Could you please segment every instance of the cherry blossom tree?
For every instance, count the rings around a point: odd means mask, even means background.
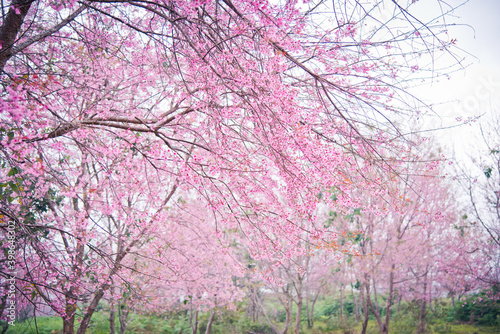
[[[456,227],[462,238],[473,238],[481,242],[475,247],[463,248],[458,247],[455,252],[450,254],[455,260],[456,266],[449,266],[449,289],[452,296],[462,297],[462,291],[454,287],[466,284],[468,291],[475,291],[480,287],[486,289],[498,286],[500,279],[500,256],[499,191],[500,167],[498,131],[498,119],[493,113],[479,120],[475,133],[471,131],[471,136],[474,140],[474,151],[467,151],[467,156],[462,155],[456,157],[452,172],[455,177],[457,188],[457,192],[464,203],[462,210],[462,219]],[[467,267],[467,279],[459,280],[453,275],[463,273]],[[498,296],[489,295],[493,299],[498,299]]]
[[[165,310],[188,309],[192,314],[193,333],[196,332],[198,311],[211,311],[213,316],[209,319],[213,322],[217,308],[231,308],[231,304],[236,302],[242,298],[242,292],[238,284],[243,269],[234,254],[235,248],[215,237],[209,232],[212,228],[209,217],[193,205],[180,201],[176,207],[170,209],[169,228],[156,234],[147,241],[148,246],[135,251],[132,257],[122,263],[128,269],[117,277],[114,291],[109,291],[109,300],[118,302],[126,312],[122,312],[120,329],[124,332],[128,313],[134,310],[141,313],[161,313]],[[193,216],[196,211],[200,216]]]
[[[355,274],[352,283],[359,282],[360,289],[359,298],[363,306],[364,319],[362,332],[366,332],[370,312],[374,315],[381,333],[388,333],[391,311],[396,298],[415,302],[419,308],[418,332],[423,333],[426,329],[426,314],[434,298],[443,297],[452,289],[458,294],[468,293],[481,286],[480,277],[484,277],[487,259],[478,252],[478,247],[483,247],[483,239],[474,226],[463,226],[458,214],[459,210],[458,204],[452,195],[449,180],[442,175],[441,168],[435,158],[426,153],[427,158],[420,158],[413,154],[409,154],[402,159],[413,162],[404,162],[407,173],[403,179],[390,174],[380,176],[386,178],[385,189],[374,196],[357,189],[357,197],[363,198],[362,206],[348,214],[340,212],[332,212],[327,224],[336,224],[338,231],[345,231],[343,240],[350,240],[360,256],[359,261],[353,261]],[[380,295],[386,295],[385,305],[380,305]],[[423,145],[420,150],[425,152],[429,145]],[[365,212],[365,208],[371,209]]]
[[[304,256],[311,245],[332,245],[335,241],[333,228],[317,222],[315,213],[320,202],[343,212],[359,208],[363,202],[351,195],[354,189],[363,189],[375,196],[383,187],[373,170],[400,175],[406,171],[393,161],[401,152],[402,143],[412,146],[398,120],[420,115],[405,90],[411,77],[416,78],[421,59],[440,51],[453,58],[453,42],[438,19],[423,23],[411,13],[415,1],[362,4],[358,1],[301,3],[290,1],[283,4],[264,1],[77,1],[12,0],[3,10],[0,32],[0,66],[2,81],[0,112],[1,213],[6,221],[16,221],[17,264],[25,270],[19,277],[35,295],[64,318],[64,333],[73,333],[78,303],[86,304],[78,333],[84,333],[98,304],[136,253],[159,260],[153,240],[177,231],[169,212],[177,201],[195,202],[212,216],[204,229],[192,226],[205,223],[192,218],[188,228],[223,239],[231,231],[238,231],[238,237],[252,243],[251,257],[284,263],[294,256]],[[188,251],[180,237],[171,241],[171,249],[183,249],[182,253],[169,252],[168,267],[179,275],[184,269],[175,266]],[[207,267],[193,260],[191,270],[201,277],[212,274]],[[186,291],[194,282],[185,276],[180,282]],[[381,9],[392,14],[386,19],[376,16]]]
[[[306,307],[308,326],[311,327],[314,325],[314,306],[320,293],[324,290],[327,283],[331,278],[332,272],[339,260],[339,255],[334,253],[338,248],[337,244],[333,244],[327,245],[309,247],[307,252],[303,255],[297,255],[292,257],[286,261],[275,262],[262,260],[257,262],[257,266],[255,269],[261,278],[262,282],[262,287],[268,294],[271,290],[273,297],[277,299],[282,306],[285,312],[285,322],[284,327],[280,328],[271,318],[263,305],[263,301],[259,299],[258,302],[267,321],[276,333],[287,333],[288,329],[293,326],[293,333],[300,333],[300,324],[302,320],[303,307]],[[293,310],[295,304],[295,322],[293,325]]]

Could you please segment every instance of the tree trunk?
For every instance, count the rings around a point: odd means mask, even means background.
[[[365,298],[363,288],[365,285],[368,295],[369,293],[369,287],[370,286],[365,283],[361,284],[360,295],[362,301],[364,318],[363,321],[361,334],[366,334],[367,327],[369,318],[369,307],[368,298]]]
[[[211,314],[208,321],[206,329],[205,334],[211,334],[211,329],[213,322],[215,314],[215,309]]]
[[[258,289],[255,287],[253,285],[250,289],[250,300],[249,313],[251,314],[252,322],[254,323],[258,321],[258,314],[259,310],[258,299]]]
[[[94,296],[94,297],[88,307],[81,322],[80,326],[77,332],[77,334],[84,334],[86,331],[90,323],[91,318],[93,314],[94,313],[99,301],[101,300],[104,294],[104,288],[102,288],[98,290],[98,291]],[[108,287],[107,285],[106,285],[105,286],[106,291]]]
[[[8,293],[5,293],[3,297],[1,299],[2,301],[0,305],[0,319],[3,315],[3,311],[7,310],[6,304],[7,306],[7,299]],[[7,317],[5,320],[4,326],[2,329],[2,330],[1,334],[5,334],[7,331],[9,327],[9,320],[11,320]],[[2,286],[4,289],[9,285],[6,285]],[[4,291],[6,291],[5,289]]]
[[[369,290],[367,288],[367,296],[366,294],[367,303],[371,309],[377,321],[381,333],[386,333],[384,326],[384,325],[382,322],[380,314],[378,307],[371,299]],[[374,297],[377,298],[377,294],[375,293]],[[374,292],[376,291],[374,287]]]
[[[310,289],[306,288],[306,312],[307,324],[307,328],[312,328],[311,320],[310,317],[310,299],[309,290]]]
[[[301,314],[303,303],[303,299],[301,295],[299,294],[298,293],[297,300],[297,306],[296,317],[295,328],[294,330],[295,334],[300,334],[300,328]]]
[[[112,285],[110,289],[111,296],[110,301],[110,313],[109,317],[110,329],[110,334],[115,334],[115,313],[114,294],[115,290],[114,285]],[[111,281],[112,283],[113,284],[113,281]]]
[[[198,311],[195,311],[194,314],[194,320],[191,325],[192,331],[192,333],[190,334],[196,334],[198,330],[198,323],[199,325],[198,318]]]
[[[110,313],[109,317],[110,327],[110,334],[115,334],[115,308],[113,304],[111,304],[110,307]]]
[[[121,306],[119,309],[119,314],[120,330],[120,334],[125,334],[128,323],[129,325],[128,317],[130,313],[130,308],[128,308],[124,303],[122,308]]]
[[[74,334],[74,324],[75,320],[76,304],[76,300],[68,297],[66,299],[65,315],[66,315],[63,319],[63,334]]]
[[[343,317],[344,299],[344,295],[343,293],[344,287],[345,286],[341,285],[340,290],[340,322],[343,323]]]
[[[417,334],[423,334],[425,333],[426,321],[427,304],[426,300],[422,300],[421,302],[420,309],[420,321]]]
[[[319,289],[317,293],[311,304],[311,319],[310,317],[311,323],[311,328],[314,327],[314,307],[317,300],[319,296]]]
[[[5,326],[2,331],[1,334],[5,334],[7,331],[9,327],[9,324],[6,320],[5,325]]]
[[[286,334],[291,323],[293,311],[293,300],[291,296],[289,295],[288,294],[288,298],[285,304],[284,304],[286,315],[285,322],[285,326],[281,334]]]
[[[351,289],[354,305],[355,319],[356,323],[359,323],[360,319],[359,304],[359,298],[360,297],[356,298],[352,284],[351,285]]]
[[[12,57],[12,50],[18,34],[24,21],[24,19],[30,8],[34,0],[12,0],[9,10],[0,28],[0,39],[1,43],[0,48],[0,75],[3,70],[7,61]]]
[[[423,285],[424,289],[424,297],[421,301],[420,306],[420,314],[419,318],[420,321],[419,326],[417,332],[419,334],[424,334],[425,332],[426,324],[427,304],[426,296],[427,284],[427,280],[425,275],[424,278],[425,280]]]
[[[386,313],[384,327],[384,333],[389,333],[389,326],[390,316],[393,298],[394,280],[394,276],[395,264],[392,264],[389,279],[389,292],[387,301],[386,306]]]

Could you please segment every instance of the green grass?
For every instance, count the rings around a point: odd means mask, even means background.
[[[500,333],[500,318],[497,311],[491,307],[481,306],[483,317],[478,317],[469,309],[461,306],[453,307],[450,300],[442,299],[432,305],[427,316],[427,334],[487,334]],[[344,305],[344,312],[345,318],[343,322],[339,322],[339,302],[333,297],[327,297],[318,299],[315,309],[315,328],[307,328],[306,311],[302,311],[301,334],[356,334],[361,332],[362,323],[356,323],[353,316],[354,305],[350,299],[346,298]],[[183,311],[177,312],[166,312],[160,315],[135,315],[127,328],[127,333],[136,334],[154,333],[159,334],[183,334],[190,333],[189,320],[187,313]],[[237,311],[227,311],[219,310],[212,328],[212,334],[241,334],[250,331],[258,333],[272,334],[272,329],[266,322],[263,316],[254,324],[244,311],[247,307],[245,303],[240,303]],[[416,334],[418,311],[415,303],[401,303],[401,307],[394,307],[390,323],[390,333],[401,334]],[[54,317],[38,317],[36,322],[39,334],[62,334],[62,319]],[[86,334],[109,334],[109,314],[105,311],[96,311]],[[284,319],[283,312],[272,312],[281,309],[280,304],[271,298],[266,298],[265,303],[267,311],[273,322],[282,328]],[[22,323],[16,322],[16,327],[10,327],[6,334],[31,334],[37,333],[34,319],[29,319]],[[484,314],[492,315],[489,324],[498,324],[497,327],[491,327],[475,325],[471,325],[461,319],[485,319]],[[366,334],[378,334],[379,330],[375,318],[371,314]],[[204,333],[209,314],[199,313],[199,333]],[[119,320],[115,319],[116,333],[119,333]],[[287,333],[293,333],[293,320]]]
[[[62,333],[63,324],[62,319],[55,317],[37,317],[36,320],[32,318],[28,319],[23,322],[16,321],[14,326],[9,326],[6,334],[19,334],[23,333],[28,334],[36,334],[38,329],[38,334],[55,334]]]
[[[170,334],[189,333],[187,319],[178,316],[172,316],[169,320],[156,316],[136,316],[129,325],[127,333],[134,334],[156,333],[161,334]],[[317,319],[314,328],[308,328],[303,322],[300,332],[304,334],[353,334],[361,332],[361,324],[354,324],[353,319],[346,319],[344,326],[333,319],[323,320]],[[450,324],[442,320],[428,326],[428,334],[496,334],[500,332],[498,328],[467,325],[468,324]],[[256,331],[262,329],[265,333],[266,324],[254,324],[243,317],[234,317],[222,316],[214,325],[212,333],[235,334],[243,333],[247,330]],[[62,319],[54,317],[38,317],[36,321],[39,334],[62,334]],[[91,334],[109,334],[109,322],[104,312],[97,312],[87,333]],[[9,326],[7,334],[37,334],[34,319],[29,319],[22,323],[16,322],[16,326]],[[390,332],[397,334],[412,334],[416,333],[415,327],[405,326],[394,320],[390,325]],[[375,321],[369,321],[367,334],[378,334],[379,330]],[[204,330],[203,324],[199,328]],[[119,329],[117,320],[117,333]],[[289,333],[294,329],[290,328]]]

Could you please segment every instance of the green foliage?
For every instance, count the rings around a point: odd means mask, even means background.
[[[483,171],[486,177],[489,178],[491,177],[493,170],[491,167],[485,167],[485,169]]]
[[[63,324],[62,319],[55,317],[37,317],[35,322],[35,318],[30,318],[22,322],[15,321],[15,326],[9,326],[6,334],[45,334],[58,334],[62,333]]]
[[[169,312],[162,316],[150,315],[141,315],[135,316],[127,328],[127,333],[147,333],[170,334],[178,334],[187,333],[189,328],[189,320],[184,312]],[[97,334],[96,332],[91,334]]]
[[[335,302],[328,304],[327,304],[323,306],[317,311],[317,315],[318,315],[321,317],[328,318],[338,313],[340,308],[340,304],[339,303],[335,301]]]
[[[441,334],[446,334],[451,332],[451,325],[445,322],[442,322],[438,323],[433,326],[432,327],[433,332]]]
[[[470,296],[460,302],[459,301],[453,310],[452,316],[454,320],[465,323],[475,324],[481,326],[494,326],[500,328],[500,301],[492,299],[488,297],[487,292],[483,291],[475,295]]]
[[[253,324],[249,326],[248,331],[249,331],[261,334],[275,334],[276,332],[267,324]]]

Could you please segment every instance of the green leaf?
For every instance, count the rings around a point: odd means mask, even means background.
[[[493,169],[491,167],[487,167],[487,169],[486,167],[484,171],[483,171],[486,177],[489,178],[491,177]]]
[[[7,176],[11,176],[15,175],[19,173],[19,171],[16,167],[12,167],[14,168],[11,168],[7,175]]]

